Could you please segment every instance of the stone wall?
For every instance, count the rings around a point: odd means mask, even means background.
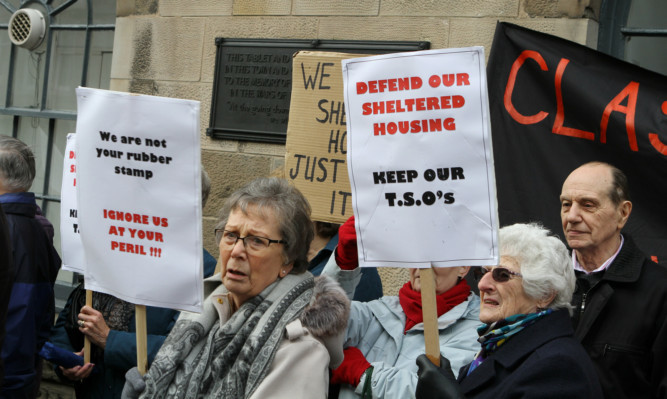
[[[284,165],[284,145],[241,142],[232,140],[213,140],[205,135],[209,122],[217,37],[238,38],[257,38],[359,40],[428,41],[432,48],[483,46],[488,57],[496,22],[506,21],[558,36],[594,47],[597,40],[597,17],[601,0],[354,0],[226,0],[118,0],[116,26],[111,77],[113,90],[197,100],[201,102],[201,138],[203,163],[212,180],[212,191],[204,213],[204,246],[217,257],[213,228],[222,202],[236,188],[253,178],[267,175]],[[394,294],[407,279],[406,270],[381,270],[387,294]]]

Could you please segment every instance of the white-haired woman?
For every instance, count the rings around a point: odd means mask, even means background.
[[[550,235],[548,230],[536,224],[517,224],[499,229],[500,266],[482,268],[483,275],[478,285],[481,299],[480,319],[484,324],[478,328],[481,349],[472,362],[460,370],[457,383],[446,359],[441,357],[441,365],[438,369],[423,355],[417,359],[420,377],[417,388],[417,398],[496,398],[501,397],[544,398],[602,398],[600,386],[591,361],[581,345],[574,339],[570,319],[571,307],[569,303],[575,286],[575,278],[567,249],[559,239]]]

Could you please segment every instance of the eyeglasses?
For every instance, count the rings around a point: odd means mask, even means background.
[[[217,242],[231,247],[235,245],[238,240],[242,240],[244,246],[246,250],[260,251],[267,248],[273,243],[279,243],[286,244],[286,241],[282,240],[275,240],[264,237],[249,235],[245,237],[241,237],[239,234],[223,229],[215,229],[215,234]]]
[[[488,272],[491,272],[491,275],[494,281],[498,283],[504,283],[508,281],[514,277],[523,277],[520,273],[512,271],[506,268],[502,267],[497,267],[489,269],[482,267],[480,270],[479,280]]]

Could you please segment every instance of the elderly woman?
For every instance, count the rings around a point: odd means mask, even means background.
[[[419,269],[410,269],[410,279],[399,291],[398,296],[387,296],[368,302],[352,302],[349,322],[344,344],[346,348],[343,364],[333,371],[332,383],[340,384],[339,398],[414,398],[417,381],[416,359],[424,350],[425,344],[421,297],[421,282]],[[478,324],[479,299],[471,290],[464,278],[470,267],[433,268],[435,278],[440,350],[448,356],[456,366],[460,367],[471,361],[478,347],[475,330]],[[354,221],[352,216],[339,230],[339,243],[323,273],[335,277],[351,298],[360,277]]]
[[[342,359],[342,346],[335,336],[344,332],[349,312],[349,302],[340,288],[328,278],[315,280],[306,270],[308,266],[306,256],[313,234],[309,204],[300,192],[283,179],[263,178],[254,181],[232,194],[225,203],[216,231],[220,252],[221,273],[205,280],[205,290],[208,294],[201,314],[182,313],[143,379],[139,378],[135,368],[128,373],[125,396],[132,397],[136,391],[143,391],[141,398],[326,398],[330,366],[336,366]]]
[[[549,231],[536,224],[517,224],[499,229],[500,266],[482,268],[484,274],[478,284],[481,298],[480,319],[484,324],[478,328],[481,349],[472,362],[460,370],[457,384],[447,358],[441,356],[441,366],[437,369],[423,354],[417,360],[420,376],[416,394],[417,398],[508,398],[512,397],[531,398],[601,398],[602,394],[592,363],[581,345],[574,338],[569,316],[571,309],[569,302],[575,286],[575,278],[566,246],[557,238],[549,235]]]

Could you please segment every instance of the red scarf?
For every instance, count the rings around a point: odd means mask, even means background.
[[[422,304],[421,293],[412,289],[410,281],[408,282],[398,291],[399,301],[406,316],[406,324],[404,332],[405,333],[417,324],[423,322]],[[465,279],[463,280],[442,294],[436,295],[437,313],[439,317],[467,299],[470,293],[470,288]]]

